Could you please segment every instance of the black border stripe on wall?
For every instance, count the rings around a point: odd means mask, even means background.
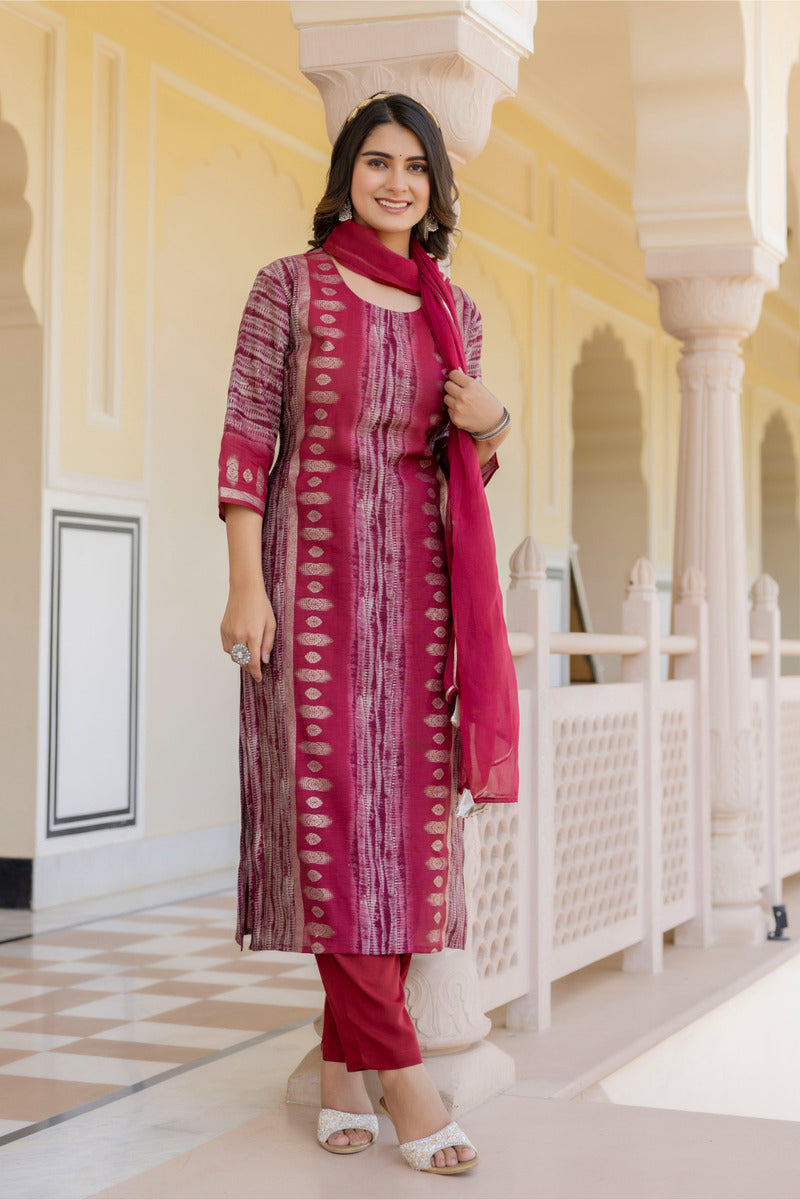
[[[50,629],[50,701],[48,751],[48,771],[47,838],[136,824],[138,727],[139,626],[140,524],[140,517],[124,516],[54,509],[52,515],[51,592]],[[62,534],[65,529],[91,530],[122,534],[130,539],[131,590],[130,597],[130,680],[128,734],[128,775],[127,802],[124,807],[97,812],[70,815],[66,817],[58,815],[58,765],[57,758],[59,715],[58,709]]]

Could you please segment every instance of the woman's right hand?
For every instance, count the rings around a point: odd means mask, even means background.
[[[244,668],[257,683],[262,681],[262,662],[268,664],[275,637],[276,622],[273,610],[262,580],[254,580],[231,586],[227,605],[220,627],[223,648],[228,655],[236,643],[246,644],[250,652],[250,661]]]

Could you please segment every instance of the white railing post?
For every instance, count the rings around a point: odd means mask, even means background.
[[[623,971],[659,973],[663,966],[662,893],[662,797],[660,763],[660,735],[658,702],[660,633],[655,570],[647,558],[638,558],[631,569],[626,600],[623,605],[622,626],[624,634],[638,634],[646,639],[646,648],[636,655],[625,655],[622,659],[622,681],[640,683],[644,690],[643,725],[641,732],[643,801],[641,807],[641,844],[643,924],[643,939],[623,952]]]
[[[750,616],[750,637],[767,642],[767,652],[751,658],[753,677],[766,680],[766,699],[763,717],[763,739],[765,828],[768,904],[775,905],[782,903],[781,836],[781,708],[779,690],[781,670],[781,619],[779,605],[779,586],[769,574],[762,574],[754,584],[751,592],[753,604]]]
[[[511,1029],[533,1031],[547,1028],[550,1023],[551,960],[553,940],[553,810],[552,731],[549,709],[549,618],[545,557],[533,539],[527,536],[511,557],[511,581],[507,596],[507,624],[510,633],[526,633],[534,637],[534,650],[518,662],[518,684],[531,692],[530,725],[520,730],[520,739],[529,739],[531,794],[519,797],[519,802],[531,807],[530,840],[523,852],[528,855],[531,874],[531,978],[529,992],[507,1005],[506,1026]]]
[[[697,646],[693,652],[678,656],[672,661],[675,680],[695,680],[697,689],[696,727],[696,750],[692,783],[694,859],[693,863],[694,917],[674,928],[674,945],[708,948],[714,941],[712,909],[711,868],[711,824],[709,778],[709,698],[708,615],[705,580],[701,570],[689,567],[680,580],[673,615],[674,634],[693,637]]]

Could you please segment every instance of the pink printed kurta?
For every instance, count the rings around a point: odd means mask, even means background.
[[[242,673],[240,758],[242,825],[237,941],[250,934],[250,948],[370,954],[435,951],[465,945],[462,820],[454,816],[458,745],[441,681],[452,621],[442,515],[446,479],[431,449],[445,425],[442,364],[422,311],[399,313],[366,303],[347,288],[327,252],[319,250],[276,261],[258,273],[243,316],[232,371],[220,461],[220,503],[242,503],[264,513],[262,566],[278,629],[262,685]],[[471,376],[479,376],[481,319],[471,299],[455,288]],[[498,465],[494,458],[483,470],[485,483]]]

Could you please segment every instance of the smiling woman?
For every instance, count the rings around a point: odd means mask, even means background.
[[[231,590],[221,629],[224,648],[243,669],[241,703],[242,847],[237,938],[254,948],[313,952],[326,990],[319,1141],[327,1151],[350,1154],[367,1149],[378,1135],[361,1072],[377,1068],[405,1158],[417,1169],[455,1173],[478,1160],[466,1135],[452,1123],[424,1066],[403,993],[411,955],[464,947],[463,811],[472,802],[516,800],[517,690],[504,621],[484,485],[498,467],[495,453],[508,423],[504,407],[480,382],[481,322],[475,303],[439,271],[455,222],[452,172],[438,125],[426,108],[407,96],[374,97],[351,114],[334,146],[326,192],[315,213],[313,250],[274,262],[259,272],[241,323],[220,458],[220,504],[228,530]]]

